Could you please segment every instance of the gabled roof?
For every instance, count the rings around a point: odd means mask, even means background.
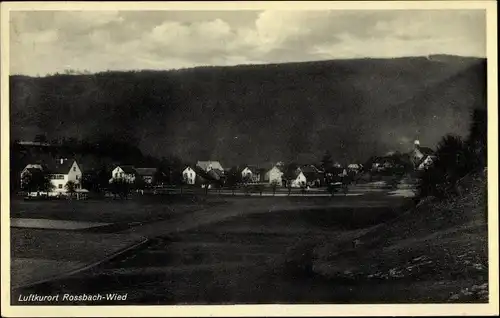
[[[35,173],[40,172],[43,170],[39,168],[34,168],[34,167],[32,168],[28,168],[25,170],[31,173]]]
[[[304,172],[303,170],[302,174],[303,173],[307,180],[314,180],[319,179],[321,178],[321,174],[317,172],[313,171]]]
[[[435,157],[435,156],[427,154],[425,154],[416,164],[417,167],[419,167],[429,158],[434,159]]]
[[[280,166],[276,165],[273,165],[267,168],[269,169],[266,169],[266,172],[268,172],[273,169],[277,169],[278,171],[283,172],[282,168]]]
[[[137,168],[135,169],[138,175],[143,176],[152,176],[156,174],[157,170],[156,168]]]
[[[47,173],[52,174],[67,174],[69,173],[72,166],[75,161],[74,159],[70,159],[68,160],[64,160],[61,164],[61,160],[54,160],[46,164],[46,169]]]
[[[222,170],[222,171],[224,170],[222,166],[219,161],[198,161],[196,165],[202,169],[206,171],[207,171],[209,166],[213,167],[211,168],[213,169]]]
[[[133,174],[137,173],[136,168],[134,166],[130,165],[118,165],[117,167],[120,167],[125,173],[129,174]],[[116,167],[114,168],[116,169]]]
[[[429,155],[434,154],[434,152],[431,148],[425,147],[419,147],[419,151],[423,154],[425,155]]]
[[[307,173],[318,173],[316,174],[323,172],[314,165],[310,164],[309,165],[305,165],[300,167],[300,169],[304,174]]]
[[[248,165],[244,167],[243,170],[246,168],[247,168],[254,174],[259,173],[260,171],[260,170],[257,166],[253,165]]]
[[[293,170],[289,170],[283,173],[283,177],[286,179],[294,180],[295,179],[302,173],[303,174],[301,170],[299,169],[295,169]]]

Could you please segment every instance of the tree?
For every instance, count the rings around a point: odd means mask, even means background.
[[[75,182],[70,180],[70,181],[67,182],[65,186],[66,191],[71,199],[74,195],[76,192],[76,184]]]
[[[115,198],[117,195],[121,198],[128,198],[130,191],[130,183],[125,180],[121,179],[116,179],[118,180],[113,180],[113,181],[110,186],[111,186],[111,190]]]
[[[26,174],[23,178],[22,186],[23,184],[22,190],[29,192],[49,192],[53,190],[54,186],[48,176],[40,170],[37,170],[30,173]]]
[[[422,197],[430,195],[438,197],[447,197],[451,195],[456,194],[458,190],[456,186],[457,181],[468,173],[473,169],[473,163],[469,149],[461,137],[452,135],[445,135],[438,145],[435,155],[437,155],[432,166],[420,173],[420,182],[418,188],[419,195]]]
[[[264,186],[263,184],[259,184],[254,187],[256,187],[256,191],[258,191],[261,197],[264,190]]]
[[[474,163],[477,167],[482,167],[486,166],[487,160],[487,120],[488,122],[487,113],[487,109],[473,109],[472,115],[469,134],[467,141],[467,145],[474,156],[472,159]]]
[[[141,176],[137,176],[134,181],[133,185],[136,190],[144,190],[146,187],[146,183],[142,177]]]
[[[326,151],[323,157],[321,162],[321,166],[324,171],[326,171],[330,170],[333,165],[333,162],[331,153],[328,151]]]
[[[273,191],[273,196],[275,196],[276,190],[279,184],[280,183],[276,180],[274,180],[271,182],[271,186]]]
[[[246,175],[241,178],[243,184],[244,183],[246,185],[252,182],[251,176],[247,174],[248,175]]]
[[[229,171],[226,178],[226,184],[232,189],[232,193],[233,195],[235,194],[235,190],[238,184],[242,181],[241,174],[239,173],[239,169],[236,167],[232,167]]]
[[[158,168],[153,177],[152,184],[155,185],[162,185],[165,183],[166,179],[166,175],[164,171],[163,172],[161,168]]]
[[[47,138],[46,135],[42,134],[39,134],[35,136],[34,141],[35,142],[43,143],[47,142]]]

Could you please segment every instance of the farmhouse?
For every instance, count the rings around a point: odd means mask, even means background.
[[[414,145],[414,149],[411,153],[412,160],[415,168],[417,170],[422,170],[428,168],[432,163],[435,158],[433,150],[429,148],[425,147],[421,147],[420,144],[419,140],[415,140]]]
[[[300,170],[304,175],[307,181],[307,185],[316,187],[320,187],[324,182],[324,173],[315,166],[313,165],[306,165],[299,168]]]
[[[286,186],[292,187],[293,188],[302,187],[307,185],[307,179],[304,174],[299,167],[294,169],[290,167],[285,172],[282,177],[286,182]]]
[[[307,183],[307,179],[302,171],[299,170],[294,173],[294,177],[290,180],[292,189],[293,188],[298,188],[306,185]]]
[[[259,182],[264,179],[264,175],[262,175],[262,170],[255,166],[247,166],[242,170],[241,175],[243,180],[247,179],[251,182]]]
[[[72,159],[71,160],[65,159],[59,159],[48,164],[45,170],[51,181],[54,186],[54,189],[50,195],[66,193],[66,186],[69,181],[72,181],[75,185],[75,189],[77,190],[81,189],[82,172],[76,160]]]
[[[136,176],[137,176],[137,172],[134,166],[128,165],[120,165],[115,167],[112,171],[112,178],[108,181],[111,183],[116,180],[122,180],[131,183],[135,182]]]
[[[276,165],[269,170],[265,173],[264,177],[264,181],[270,183],[270,184],[275,183],[277,183],[280,187],[282,184],[282,179],[283,173],[280,168]]]
[[[196,173],[190,166],[186,166],[182,173],[182,178],[184,182],[185,183],[189,185],[194,185],[196,180]]]

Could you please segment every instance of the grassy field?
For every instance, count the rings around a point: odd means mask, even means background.
[[[39,218],[61,220],[68,220],[94,222],[113,223],[150,222],[152,221],[168,219],[180,214],[218,205],[224,203],[224,200],[217,198],[206,199],[193,196],[138,196],[133,199],[127,200],[114,200],[110,199],[92,200],[74,200],[38,201],[26,201],[19,199],[11,201],[11,218]]]
[[[410,208],[413,200],[376,194],[359,197],[316,198],[312,197],[243,197],[225,198],[224,202],[196,201],[197,206],[213,204],[209,208],[178,213],[178,218],[166,219],[127,230],[121,235],[148,235],[150,242],[114,260],[64,279],[43,284],[18,292],[121,292],[128,293],[127,304],[184,304],[261,303],[392,303],[473,302],[487,302],[488,272],[486,222],[484,216],[484,180],[480,175],[469,179],[466,195],[447,201],[428,200]],[[129,205],[129,215],[137,202],[110,202],[106,204],[125,207]],[[149,202],[147,207],[163,209],[161,202]],[[175,203],[188,208],[185,198]]]
[[[359,200],[347,197],[334,198],[290,198],[229,198],[225,205],[187,214],[178,222],[158,222],[130,230],[130,233],[149,233],[152,238],[148,244],[113,261],[59,281],[44,284],[22,292],[62,291],[67,292],[128,292],[128,303],[151,304],[208,303],[297,301],[332,300],[341,296],[341,289],[332,290],[326,280],[291,276],[283,266],[285,261],[292,258],[311,241],[320,242],[333,237],[343,239],[360,235],[366,227],[397,216],[404,200],[383,198]]]

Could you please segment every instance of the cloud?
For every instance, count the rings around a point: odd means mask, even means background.
[[[485,32],[485,12],[477,10],[461,11],[444,10],[380,11],[273,11],[236,11],[162,12],[104,11],[64,12],[49,11],[11,12],[11,73],[31,74],[61,72],[69,65],[75,68],[96,71],[111,69],[119,70],[149,68],[166,69],[205,65],[228,65],[254,63],[272,63],[341,58],[370,57],[389,57],[443,53],[461,55],[485,56],[486,37]]]

